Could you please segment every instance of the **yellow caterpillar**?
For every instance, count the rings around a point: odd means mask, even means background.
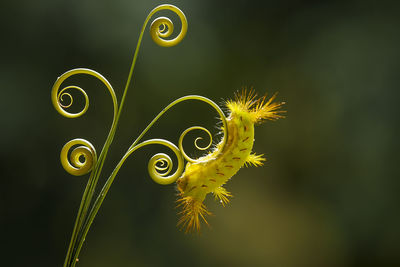
[[[243,165],[247,165],[261,166],[265,160],[262,155],[258,155],[251,153],[254,141],[254,124],[259,123],[266,119],[275,120],[282,117],[280,108],[284,103],[274,103],[275,95],[267,100],[266,96],[256,99],[256,95],[253,90],[247,93],[244,89],[242,92],[235,95],[235,100],[230,100],[225,103],[229,111],[229,116],[227,119],[228,137],[225,146],[222,147],[222,142],[217,145],[212,152],[205,156],[200,158],[194,163],[187,163],[185,171],[177,181],[177,185],[179,192],[178,207],[182,207],[181,217],[178,223],[182,228],[186,228],[186,232],[196,230],[200,230],[200,217],[208,224],[205,216],[211,214],[207,209],[203,202],[208,193],[213,193],[215,197],[224,205],[229,202],[228,198],[232,196],[223,186]]]

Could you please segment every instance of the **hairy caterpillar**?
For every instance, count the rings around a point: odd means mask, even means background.
[[[185,171],[177,181],[177,185],[179,192],[178,207],[182,207],[181,217],[178,223],[182,228],[186,228],[186,232],[196,230],[200,230],[200,218],[207,224],[206,216],[211,214],[207,209],[203,202],[208,193],[213,193],[216,199],[220,201],[223,206],[229,202],[229,197],[233,196],[222,186],[244,165],[262,166],[265,159],[262,155],[258,155],[251,153],[254,141],[254,124],[259,123],[266,119],[275,120],[282,117],[280,108],[284,103],[279,103],[273,102],[276,95],[267,100],[266,96],[256,99],[256,94],[252,91],[248,92],[244,91],[235,95],[235,100],[230,100],[225,103],[229,111],[229,116],[227,119],[228,137],[225,146],[222,148],[222,142],[217,145],[212,152],[207,155],[200,158],[194,163],[187,163]]]

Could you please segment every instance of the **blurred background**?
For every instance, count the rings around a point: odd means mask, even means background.
[[[254,151],[265,154],[268,160],[263,168],[243,168],[226,186],[235,196],[225,209],[210,197],[205,202],[214,215],[209,218],[210,228],[203,226],[201,235],[187,235],[177,229],[176,190],[174,185],[162,186],[152,182],[147,172],[147,159],[164,148],[150,147],[140,150],[124,164],[89,233],[80,256],[79,266],[389,266],[400,266],[400,231],[398,161],[399,141],[398,103],[399,95],[399,6],[396,1],[304,1],[296,0],[274,1],[171,1],[187,14],[189,25],[187,36],[178,46],[164,49],[153,43],[146,29],[134,76],[116,136],[108,156],[100,183],[104,182],[122,155],[145,126],[161,109],[175,99],[188,94],[204,95],[218,103],[230,98],[242,87],[254,87],[259,94],[279,92],[278,100],[286,102],[287,118],[274,122],[267,122],[257,127]],[[97,79],[81,76],[72,78],[64,85],[81,85],[90,96],[90,107],[85,116],[73,120],[62,117],[54,109],[50,100],[51,87],[58,76],[71,68],[86,67],[98,71],[110,81],[120,100],[141,26],[149,11],[165,1],[144,0],[82,1],[44,0],[40,1],[6,1],[1,3],[1,52],[0,71],[1,97],[0,166],[1,170],[0,209],[2,266],[61,266],[63,261],[87,176],[73,177],[64,171],[59,161],[60,150],[67,141],[78,137],[88,139],[100,151],[111,124],[113,104],[104,86]],[[205,103],[187,102],[174,107],[149,132],[145,138],[165,138],[176,144],[182,131],[192,125],[202,125],[216,133],[216,114]],[[202,154],[193,148],[188,136],[186,149],[193,156]],[[179,19],[170,12],[160,12],[175,21],[176,30],[180,29]],[[77,95],[77,110],[81,104]]]

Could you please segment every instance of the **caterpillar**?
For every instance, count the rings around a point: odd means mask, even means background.
[[[199,231],[201,218],[208,225],[206,216],[211,214],[203,202],[207,194],[213,193],[216,200],[218,200],[225,206],[233,195],[222,186],[245,165],[261,166],[266,159],[262,155],[258,155],[252,152],[254,141],[254,125],[262,122],[266,119],[271,120],[276,120],[283,117],[280,109],[284,102],[278,103],[274,101],[276,94],[269,99],[265,96],[258,98],[253,90],[248,91],[243,90],[235,95],[234,100],[229,100],[225,102],[229,115],[227,119],[227,140],[225,146],[221,141],[211,152],[204,156],[199,158],[195,163],[187,162],[184,173],[176,180],[178,191],[178,207],[182,209],[180,213],[181,217],[178,222],[181,229],[186,228],[185,232]]]

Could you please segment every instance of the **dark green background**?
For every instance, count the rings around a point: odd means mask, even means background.
[[[399,5],[394,1],[203,1],[168,1],[184,10],[189,22],[188,35],[178,46],[170,48],[157,47],[146,32],[137,64],[133,85],[130,89],[117,134],[104,169],[102,182],[137,135],[164,106],[178,97],[189,94],[204,95],[219,103],[232,97],[235,91],[244,86],[253,87],[261,94],[279,92],[278,99],[286,101],[287,119],[268,122],[256,128],[255,152],[267,154],[268,161],[264,167],[242,169],[226,186],[235,196],[225,209],[209,198],[205,201],[215,216],[208,218],[212,228],[203,227],[201,235],[186,235],[176,228],[175,187],[157,185],[147,176],[147,159],[162,148],[153,147],[137,152],[122,168],[93,225],[80,256],[80,266],[400,266],[399,167],[399,122],[398,118],[399,86]],[[94,79],[79,77],[70,82],[85,87],[92,103],[86,115],[74,120],[65,119],[53,109],[50,99],[51,87],[57,77],[67,70],[77,67],[92,68],[108,78],[120,99],[142,23],[150,10],[164,1],[127,0],[105,1],[2,1],[0,25],[1,39],[0,79],[1,93],[0,150],[1,184],[0,188],[1,266],[61,266],[70,236],[75,216],[87,177],[72,177],[63,170],[59,161],[60,148],[69,140],[79,137],[89,139],[100,152],[111,123],[112,111],[111,101],[104,87]],[[216,114],[203,103],[185,103],[171,110],[148,134],[146,138],[165,138],[175,143],[184,129],[193,125],[204,125],[215,132]]]

